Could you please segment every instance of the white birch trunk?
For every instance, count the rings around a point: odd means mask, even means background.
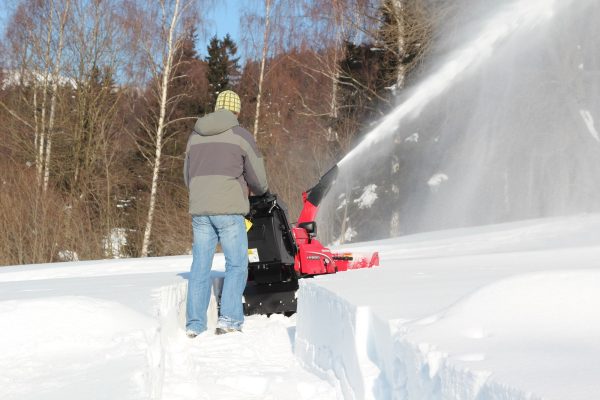
[[[38,177],[41,176],[40,169],[41,164],[38,151],[40,138],[39,120],[38,113],[38,106],[37,95],[38,91],[36,82],[33,85],[33,103],[34,125],[34,143],[35,161],[35,165]]]
[[[268,49],[269,28],[270,22],[270,12],[271,0],[265,0],[266,15],[265,20],[265,29],[264,33],[262,55],[260,71],[259,78],[257,100],[253,133],[255,141],[258,141],[258,132],[261,102],[263,81],[264,79],[264,73]]]
[[[50,113],[48,123],[48,128],[47,141],[45,150],[44,169],[44,174],[43,191],[46,192],[48,187],[49,179],[52,144],[56,114],[56,106],[58,93],[58,83],[60,76],[63,46],[64,44],[64,33],[69,12],[70,6],[70,0],[66,0],[64,9],[62,15],[59,20],[58,44],[56,58],[54,61],[54,67],[52,75],[52,90],[50,102]]]
[[[46,116],[47,98],[50,72],[49,70],[51,62],[51,45],[53,29],[53,16],[54,2],[51,0],[49,6],[50,14],[49,12],[48,21],[46,43],[44,58],[44,64],[43,73],[41,109],[40,122],[40,134],[37,146],[36,165],[37,171],[37,180],[38,188],[42,188],[42,182],[44,174],[44,158],[46,142]],[[38,78],[34,76],[34,81]],[[37,113],[37,110],[33,111]]]
[[[46,110],[47,98],[48,86],[47,77],[48,75],[47,72],[43,82],[42,91],[41,115],[40,118],[41,122],[40,127],[40,135],[38,144],[37,155],[36,159],[38,160],[37,171],[37,182],[39,187],[41,188],[44,171],[44,157],[46,142]]]
[[[399,90],[403,88],[405,84],[406,72],[406,67],[402,62],[405,52],[405,25],[403,13],[404,13],[404,5],[402,4],[402,0],[396,0],[393,2],[394,10],[394,14],[396,19],[397,29],[397,47],[398,57],[400,62],[398,67],[396,85],[396,90]]]
[[[334,58],[335,71],[332,80],[332,86],[330,108],[330,123],[328,127],[327,134],[327,141],[334,141],[338,140],[337,130],[336,132],[330,124],[338,118],[338,103],[337,99],[338,85],[340,74],[339,68],[337,68],[338,56],[338,51],[336,48]]]
[[[336,35],[334,47],[334,57],[332,63],[332,80],[330,108],[330,123],[327,130],[327,141],[338,141],[338,133],[332,128],[331,123],[338,119],[338,98],[337,100],[338,89],[341,72],[339,62],[342,57],[342,53],[345,49],[342,48],[343,38],[346,30],[345,19],[343,11],[340,11],[336,19]],[[340,7],[337,3],[336,6]]]
[[[172,19],[169,28],[166,58],[163,62],[164,69],[161,82],[160,103],[160,111],[158,124],[156,132],[156,141],[155,158],[153,168],[152,182],[150,196],[150,200],[143,240],[141,254],[142,257],[147,257],[149,247],[158,190],[158,183],[161,161],[167,102],[168,102],[168,85],[173,65],[173,60],[175,49],[173,41],[176,28],[179,18],[179,10],[180,0],[176,0]]]
[[[330,124],[328,125],[327,138],[328,141],[337,141],[338,139],[337,131],[332,128],[331,123],[338,119],[338,100],[337,98],[339,81],[341,72],[339,65],[340,55],[342,39],[343,27],[338,32],[336,39],[336,44],[334,52],[332,82],[330,108]]]

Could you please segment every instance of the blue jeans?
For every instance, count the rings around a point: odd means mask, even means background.
[[[225,258],[225,276],[222,289],[218,327],[241,329],[244,319],[242,301],[242,296],[246,285],[248,270],[248,247],[247,234],[243,215],[218,215],[208,216],[192,215],[193,238],[193,258],[188,286],[188,292],[186,308],[186,329],[199,333],[207,330],[207,309],[209,304],[212,283],[210,274],[217,242],[220,242]]]

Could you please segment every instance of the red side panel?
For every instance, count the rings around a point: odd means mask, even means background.
[[[314,275],[332,273],[336,272],[336,265],[333,259],[333,256],[330,250],[322,245],[319,241],[313,238],[311,239],[305,230],[301,228],[293,228],[293,233],[298,247],[298,251],[295,262],[295,270],[301,275]]]
[[[296,243],[298,247],[298,251],[295,256],[295,262],[294,267],[295,271],[299,274],[301,273],[301,261],[300,257],[301,249],[308,243],[309,239],[307,232],[303,229],[294,227],[292,230]]]
[[[312,275],[334,273],[336,272],[335,265],[332,255],[328,248],[324,248],[317,240],[312,240],[312,242],[300,247],[299,254],[301,262],[301,266],[300,270],[301,274]]]
[[[299,275],[315,275],[333,273],[350,269],[368,268],[379,265],[379,257],[378,252],[366,254],[342,253],[332,253],[330,249],[323,246],[318,240],[309,236],[305,229],[294,227],[293,232],[298,248],[298,252],[295,258],[295,269]],[[308,199],[306,191],[303,195],[304,204],[303,208],[298,219],[298,223],[315,221],[318,210],[318,207],[312,204]]]
[[[300,214],[297,222],[299,223],[315,221],[318,210],[318,207],[309,202],[307,198],[307,194],[305,191],[303,194],[303,208]]]

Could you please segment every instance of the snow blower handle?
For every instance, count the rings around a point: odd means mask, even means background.
[[[271,208],[277,201],[277,196],[269,191],[267,190],[264,194],[260,195],[253,195],[249,196],[250,209],[248,214],[244,217],[248,220],[252,221],[255,213],[260,209],[264,209],[268,207]]]

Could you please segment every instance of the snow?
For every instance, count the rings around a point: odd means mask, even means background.
[[[303,364],[320,376],[335,376],[346,398],[405,399],[590,399],[600,393],[597,377],[600,372],[600,315],[597,311],[600,301],[600,244],[596,238],[600,223],[600,215],[584,215],[575,217],[540,220],[416,235],[363,245],[363,249],[380,248],[383,267],[302,281],[300,291],[295,352]],[[323,325],[331,327],[332,334],[323,336]]]
[[[123,249],[127,246],[127,229],[123,228],[113,228],[111,230],[110,237],[105,238],[103,241],[104,255],[107,257],[116,258],[120,258],[124,257],[124,253]]]
[[[37,84],[45,84],[43,83],[51,84],[55,81],[59,86],[69,86],[75,90],[77,87],[77,83],[74,79],[59,75],[55,79],[50,72],[46,73],[42,72],[34,72],[22,77],[21,72],[14,70],[3,70],[4,78],[1,83],[0,88],[5,89],[9,86],[18,85],[22,79],[25,85],[29,85],[33,81]]]
[[[588,110],[582,110],[584,109],[580,110],[580,114],[583,119],[590,134],[596,141],[600,142],[600,135],[596,129],[594,124],[594,120],[592,115],[591,114]]]
[[[348,225],[344,232],[341,234],[339,238],[333,241],[332,246],[338,246],[342,243],[351,242],[353,238],[357,235],[357,231],[350,225],[349,224],[349,218],[347,218],[346,221]]]
[[[411,142],[416,143],[419,141],[419,137],[420,137],[419,133],[416,132],[405,138],[404,142]]]
[[[427,183],[430,188],[431,191],[435,192],[440,189],[439,188],[442,183],[448,180],[448,176],[446,174],[442,173],[437,173],[430,177],[430,178]]]
[[[6,267],[0,269],[0,363],[0,399],[27,399],[292,399],[337,398],[334,384],[316,377],[301,367],[295,358],[293,350],[296,318],[254,316],[247,319],[243,334],[212,335],[216,319],[216,305],[212,302],[209,311],[211,333],[191,340],[184,333],[186,279],[191,261],[191,256],[90,261]],[[222,275],[224,261],[222,254],[216,254],[213,267],[216,288]]]
[[[344,198],[340,203],[338,207],[337,206],[336,210],[340,210],[347,206],[348,203],[346,199]]]
[[[363,188],[363,192],[359,198],[354,200],[354,201],[358,206],[359,209],[363,209],[371,207],[378,197],[376,191],[378,185],[370,184]]]
[[[290,318],[276,315],[247,317],[243,332],[217,336],[209,332],[191,340],[184,333],[186,282],[191,256],[73,262],[0,268],[0,399],[363,399],[591,399],[600,394],[600,313],[600,241],[600,213],[426,233],[341,247],[358,252],[379,250],[382,266],[301,280],[298,313]],[[214,256],[214,279],[222,278],[223,256]],[[217,309],[212,302],[209,314],[213,325]]]
[[[353,237],[357,235],[357,231],[350,226],[345,230],[343,237],[344,242],[349,242],[351,241]]]
[[[69,250],[63,250],[58,252],[58,256],[61,261],[79,261],[79,258],[77,253],[73,251]]]

